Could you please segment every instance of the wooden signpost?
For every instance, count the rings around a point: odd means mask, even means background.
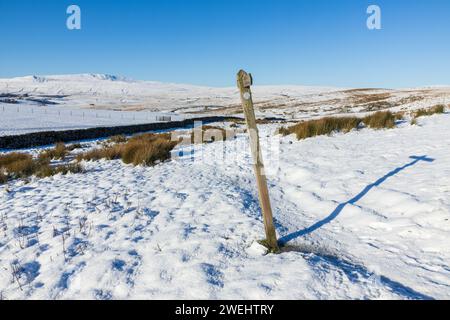
[[[260,203],[262,210],[263,218],[265,227],[266,239],[259,242],[268,248],[270,252],[275,253],[279,251],[277,237],[273,221],[273,217],[267,184],[259,138],[252,98],[251,87],[253,83],[252,76],[241,69],[237,76],[237,83],[240,90],[240,94],[244,112],[250,137],[251,152],[254,162],[254,167],[258,190]]]

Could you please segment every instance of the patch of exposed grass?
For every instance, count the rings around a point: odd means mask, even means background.
[[[49,166],[51,165],[43,166],[39,167],[35,174],[37,177],[42,178],[53,176],[59,174],[65,175],[69,173],[73,173],[74,174],[78,173],[82,173],[84,172],[84,168],[78,163],[70,163],[68,164],[64,164],[56,166]]]
[[[195,144],[204,143],[208,143],[220,141],[225,141],[234,139],[236,136],[236,131],[232,129],[233,130],[228,130],[224,128],[213,126],[203,126],[198,128],[193,129],[191,136],[191,142]]]
[[[107,142],[112,143],[116,143],[116,144],[120,143],[124,143],[128,141],[128,138],[126,136],[122,135],[117,135],[110,137],[107,141]]]
[[[53,175],[60,174],[65,175],[69,173],[75,174],[80,173],[84,173],[84,168],[78,163],[70,163],[68,164],[60,165],[52,168],[53,170]]]
[[[334,132],[348,132],[353,129],[357,128],[361,120],[355,117],[327,117],[319,119],[306,121],[302,122],[290,127],[286,128],[282,128],[279,130],[280,134],[285,135],[296,134],[297,139],[299,140],[321,135],[328,135]]]
[[[78,173],[83,171],[83,168],[78,164],[68,164],[51,167],[49,158],[45,157],[39,157],[35,160],[30,154],[20,153],[10,153],[5,155],[0,155],[0,184],[3,184],[10,180],[30,177],[34,175],[38,177],[46,177],[61,173],[66,174],[69,172]]]
[[[292,134],[296,134],[298,140],[299,140],[322,135],[329,135],[336,132],[340,132],[347,133],[354,129],[358,129],[359,125],[363,123],[368,127],[375,129],[390,128],[395,127],[396,120],[403,118],[403,113],[393,113],[389,111],[380,111],[362,118],[354,117],[329,117],[301,122],[290,127],[281,127],[277,132],[285,136]]]
[[[357,129],[360,123],[364,123],[368,127],[374,129],[389,129],[394,128],[398,120],[404,119],[405,115],[404,111],[393,113],[389,111],[379,111],[362,118],[352,117],[340,117],[342,118],[325,117],[320,119],[305,121],[290,127],[281,127],[278,131],[279,134],[285,135],[295,134],[299,140],[321,135],[328,135],[334,132],[348,132],[353,129]],[[411,125],[417,124],[417,118],[423,116],[429,116],[435,114],[440,114],[445,113],[446,107],[445,105],[437,105],[427,109],[420,109],[412,113]]]
[[[445,105],[437,105],[427,109],[421,109],[417,110],[412,114],[414,118],[416,118],[424,116],[430,116],[436,114],[441,114],[445,113],[445,109],[446,109]]]
[[[8,181],[8,177],[5,173],[1,172],[0,173],[0,185],[3,184],[4,184]]]
[[[78,162],[83,160],[88,161],[94,161],[98,160],[103,159],[111,160],[120,159],[122,154],[123,149],[123,145],[121,144],[116,144],[118,145],[108,146],[104,146],[101,148],[91,150],[77,155],[76,159]]]
[[[11,152],[13,153],[3,154],[5,155],[0,155],[0,167],[6,167],[16,162],[21,161],[27,160],[31,158],[32,158],[30,154]]]
[[[282,134],[280,135],[286,136],[291,134],[294,132],[291,132],[290,128],[287,128],[283,126],[278,129],[277,134]]]
[[[365,125],[373,129],[381,129],[385,128],[389,129],[395,127],[395,122],[397,118],[392,112],[388,111],[380,111],[373,114],[367,116],[362,119]]]
[[[32,175],[35,170],[35,164],[31,155],[23,153],[12,153],[0,156],[0,169],[7,177],[7,179],[13,178],[23,178]]]
[[[78,155],[76,160],[80,161],[84,160],[88,161],[104,159],[110,160],[121,159],[125,164],[144,165],[149,166],[168,159],[173,148],[177,145],[178,141],[171,141],[171,135],[167,133],[161,134],[149,133],[135,136],[127,140],[127,143],[117,143],[113,145],[105,145],[101,148],[92,150]]]
[[[64,160],[67,155],[71,150],[69,148],[68,149],[64,143],[60,142],[61,143],[57,143],[55,147],[51,149],[46,150],[40,153],[39,157],[42,159],[59,160]]]
[[[142,165],[140,164],[150,166],[162,161],[169,159],[171,150],[177,145],[177,142],[172,141],[163,138],[159,138],[151,141],[139,140],[130,141],[129,143],[125,144],[122,154],[122,161],[127,164]]]

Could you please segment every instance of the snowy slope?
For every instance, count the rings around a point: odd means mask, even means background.
[[[159,116],[171,116],[175,121],[190,116],[217,114],[222,115],[236,113],[236,106],[239,102],[239,94],[236,88],[211,88],[190,85],[131,80],[116,76],[97,74],[81,74],[79,75],[42,76],[32,76],[9,79],[0,79],[0,135],[10,135],[41,131],[79,129],[100,126],[108,126],[138,124],[155,122]],[[273,101],[282,102],[296,97],[316,102],[319,94],[331,93],[337,90],[332,88],[292,86],[263,86],[255,88],[256,102],[266,103]],[[269,110],[260,110],[263,116],[280,115]]]
[[[263,233],[246,135],[240,135],[236,141],[196,146],[195,156],[186,156],[149,168],[127,166],[118,161],[86,162],[88,173],[34,180],[27,184],[15,182],[0,188],[0,293],[4,299],[28,298],[41,299],[178,299],[220,298],[225,299],[381,299],[385,298],[408,299],[450,298],[450,193],[449,114],[420,119],[418,127],[403,123],[398,129],[377,131],[366,129],[348,134],[297,141],[290,137],[273,137],[274,126],[261,126],[264,146],[273,143],[280,146],[279,162],[269,162],[276,172],[268,178],[278,232],[290,251],[277,255],[266,255],[255,242]],[[220,161],[225,154],[227,161]]]
[[[169,114],[176,119],[199,115],[237,115],[242,114],[238,91],[235,87],[225,88],[216,88],[146,81],[135,81],[117,76],[98,74],[79,74],[81,75],[33,76],[9,79],[0,79],[0,135],[9,135],[40,131],[61,130],[155,122],[158,116]],[[284,86],[256,86],[252,87],[257,115],[261,117],[277,117],[290,120],[353,113],[364,113],[387,109],[398,110],[408,110],[440,104],[450,104],[450,87],[432,87],[396,90],[384,89],[344,89],[324,87]]]
[[[181,108],[185,109],[194,108],[202,109],[206,106],[221,107],[240,102],[237,88],[219,88],[205,87],[183,84],[164,83],[151,81],[135,81],[116,76],[97,74],[81,74],[79,75],[42,76],[31,76],[9,79],[0,79],[0,93],[11,94],[25,94],[48,97],[52,101],[70,106],[79,106],[84,107],[94,105],[96,109],[107,109],[161,111],[173,111]],[[261,95],[261,99],[272,99],[286,94],[305,95],[338,90],[331,88],[292,86],[265,86],[256,89]]]
[[[189,117],[189,115],[176,114],[160,112],[149,112],[115,111],[88,109],[83,109],[71,107],[57,106],[40,106],[23,104],[5,105],[0,104],[0,136],[14,135],[45,131],[55,131],[104,127],[152,123],[171,120],[172,121],[179,121]]]

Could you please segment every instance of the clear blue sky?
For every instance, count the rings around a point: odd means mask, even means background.
[[[257,84],[283,84],[326,85],[356,87],[400,87],[450,83],[450,0],[211,0],[207,1],[193,0],[72,0],[0,0],[0,78],[36,74],[105,73],[125,76],[137,79],[189,83],[216,86],[235,86],[235,74],[240,67],[253,72]],[[378,4],[382,10],[382,31],[371,31],[366,28],[366,10],[369,4]],[[69,31],[66,27],[66,8],[71,4],[80,5],[82,12],[82,31]]]

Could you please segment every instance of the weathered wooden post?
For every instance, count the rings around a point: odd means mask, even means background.
[[[268,248],[270,252],[275,253],[279,251],[276,232],[273,221],[273,216],[270,201],[263,161],[255,115],[253,103],[252,99],[251,86],[253,83],[252,76],[241,69],[237,76],[237,83],[240,90],[240,94],[249,134],[252,155],[254,162],[254,167],[258,190],[260,203],[262,210],[263,218],[265,226],[266,239],[259,242]]]

